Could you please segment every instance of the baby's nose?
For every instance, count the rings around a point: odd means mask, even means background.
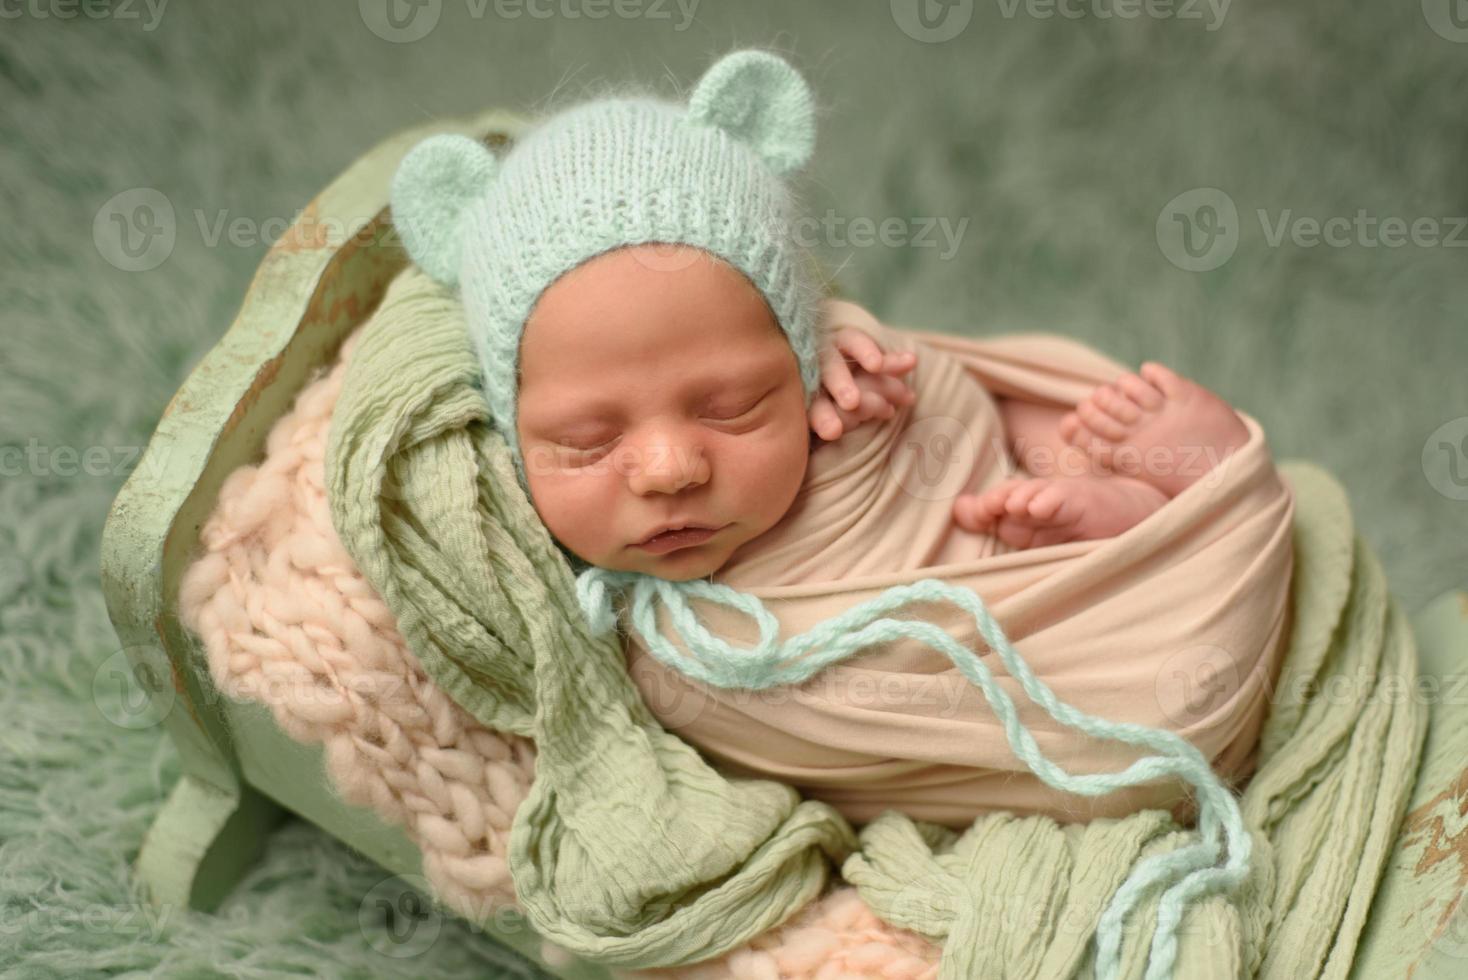
[[[651,493],[676,493],[688,487],[700,485],[708,480],[710,471],[708,460],[700,445],[695,442],[664,440],[650,441],[635,448],[632,458],[625,461],[630,490],[640,495]]]

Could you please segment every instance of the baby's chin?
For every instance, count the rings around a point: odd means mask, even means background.
[[[699,549],[691,548],[659,557],[658,561],[654,566],[642,569],[644,572],[672,581],[683,581],[700,578],[707,578],[727,564],[728,556],[722,553],[710,556],[691,554]]]

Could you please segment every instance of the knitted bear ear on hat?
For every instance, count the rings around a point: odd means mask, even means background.
[[[702,76],[689,100],[689,119],[719,127],[752,148],[776,174],[784,176],[802,168],[812,155],[815,135],[814,110],[811,92],[803,77],[787,62],[772,53],[753,49],[734,52],[720,59]]]
[[[498,172],[498,163],[487,147],[472,138],[456,134],[437,134],[421,141],[402,159],[391,181],[390,200],[394,225],[411,258],[428,275],[444,285],[457,286],[464,231],[464,216],[475,199],[484,193]]]

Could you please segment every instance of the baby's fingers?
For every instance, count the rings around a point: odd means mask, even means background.
[[[822,352],[821,366],[822,387],[829,392],[837,404],[848,410],[854,410],[859,406],[860,394],[852,373],[840,349],[833,345]]]
[[[913,389],[900,378],[887,375],[877,375],[872,378],[879,393],[889,402],[895,405],[905,405],[912,404],[916,399],[916,394]]]
[[[952,515],[955,523],[964,530],[977,533],[987,531],[994,522],[995,516],[982,505],[982,498],[973,494],[962,494],[955,499]]]
[[[916,353],[909,351],[890,351],[885,354],[880,370],[882,374],[893,376],[904,374],[910,371],[916,366],[917,360]]]
[[[875,375],[860,371],[855,377],[855,384],[862,390],[862,406],[859,413],[865,418],[879,417],[882,407],[904,406],[912,404],[916,397],[911,388],[899,378],[886,375]]]
[[[896,411],[895,405],[880,393],[870,390],[863,390],[861,394],[861,401],[860,406],[854,413],[858,420],[863,421],[875,419],[888,419],[894,416]]]
[[[828,442],[838,440],[844,432],[846,427],[842,417],[842,412],[825,394],[820,394],[814,399],[808,416],[812,430],[823,440]]]
[[[876,373],[884,368],[884,355],[882,349],[870,335],[857,327],[843,327],[833,337],[832,347],[849,357],[869,372]]]

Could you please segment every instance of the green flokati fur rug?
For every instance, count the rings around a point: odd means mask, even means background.
[[[1262,421],[1277,457],[1307,457],[1330,469],[1350,492],[1359,524],[1407,611],[1466,581],[1468,506],[1446,463],[1424,470],[1424,448],[1439,426],[1468,415],[1465,253],[1442,243],[1371,247],[1383,218],[1430,219],[1439,239],[1468,240],[1461,99],[1468,72],[1468,47],[1435,33],[1419,3],[1342,10],[1322,1],[1200,9],[1201,19],[1036,18],[1023,1],[976,4],[968,27],[942,44],[914,41],[883,2],[644,4],[645,17],[510,19],[478,4],[443,3],[441,20],[418,42],[393,44],[372,32],[354,4],[274,3],[244,5],[88,5],[91,15],[50,4],[8,4],[0,33],[0,325],[0,821],[0,977],[530,976],[462,923],[443,919],[436,940],[408,962],[382,954],[384,924],[360,913],[382,871],[309,825],[291,821],[217,916],[146,912],[131,890],[129,865],[179,766],[160,729],[115,726],[123,693],[105,671],[118,649],[98,589],[98,543],[106,509],[179,381],[228,326],[267,244],[319,188],[380,139],[435,116],[467,114],[493,104],[528,112],[603,78],[689,86],[713,54],[746,45],[775,45],[806,73],[822,102],[823,124],[807,195],[829,230],[813,232],[849,294],[890,322],[965,333],[1058,329],[1132,363],[1157,358],[1213,387]],[[1173,197],[1207,186],[1223,190],[1238,209],[1235,253],[1211,272],[1184,272],[1163,254]],[[174,209],[174,246],[155,269],[130,272],[107,241],[117,194],[158,190]],[[1281,218],[1355,219],[1359,211],[1376,224],[1345,246],[1269,243]],[[893,245],[861,241],[856,219],[903,222]]]

